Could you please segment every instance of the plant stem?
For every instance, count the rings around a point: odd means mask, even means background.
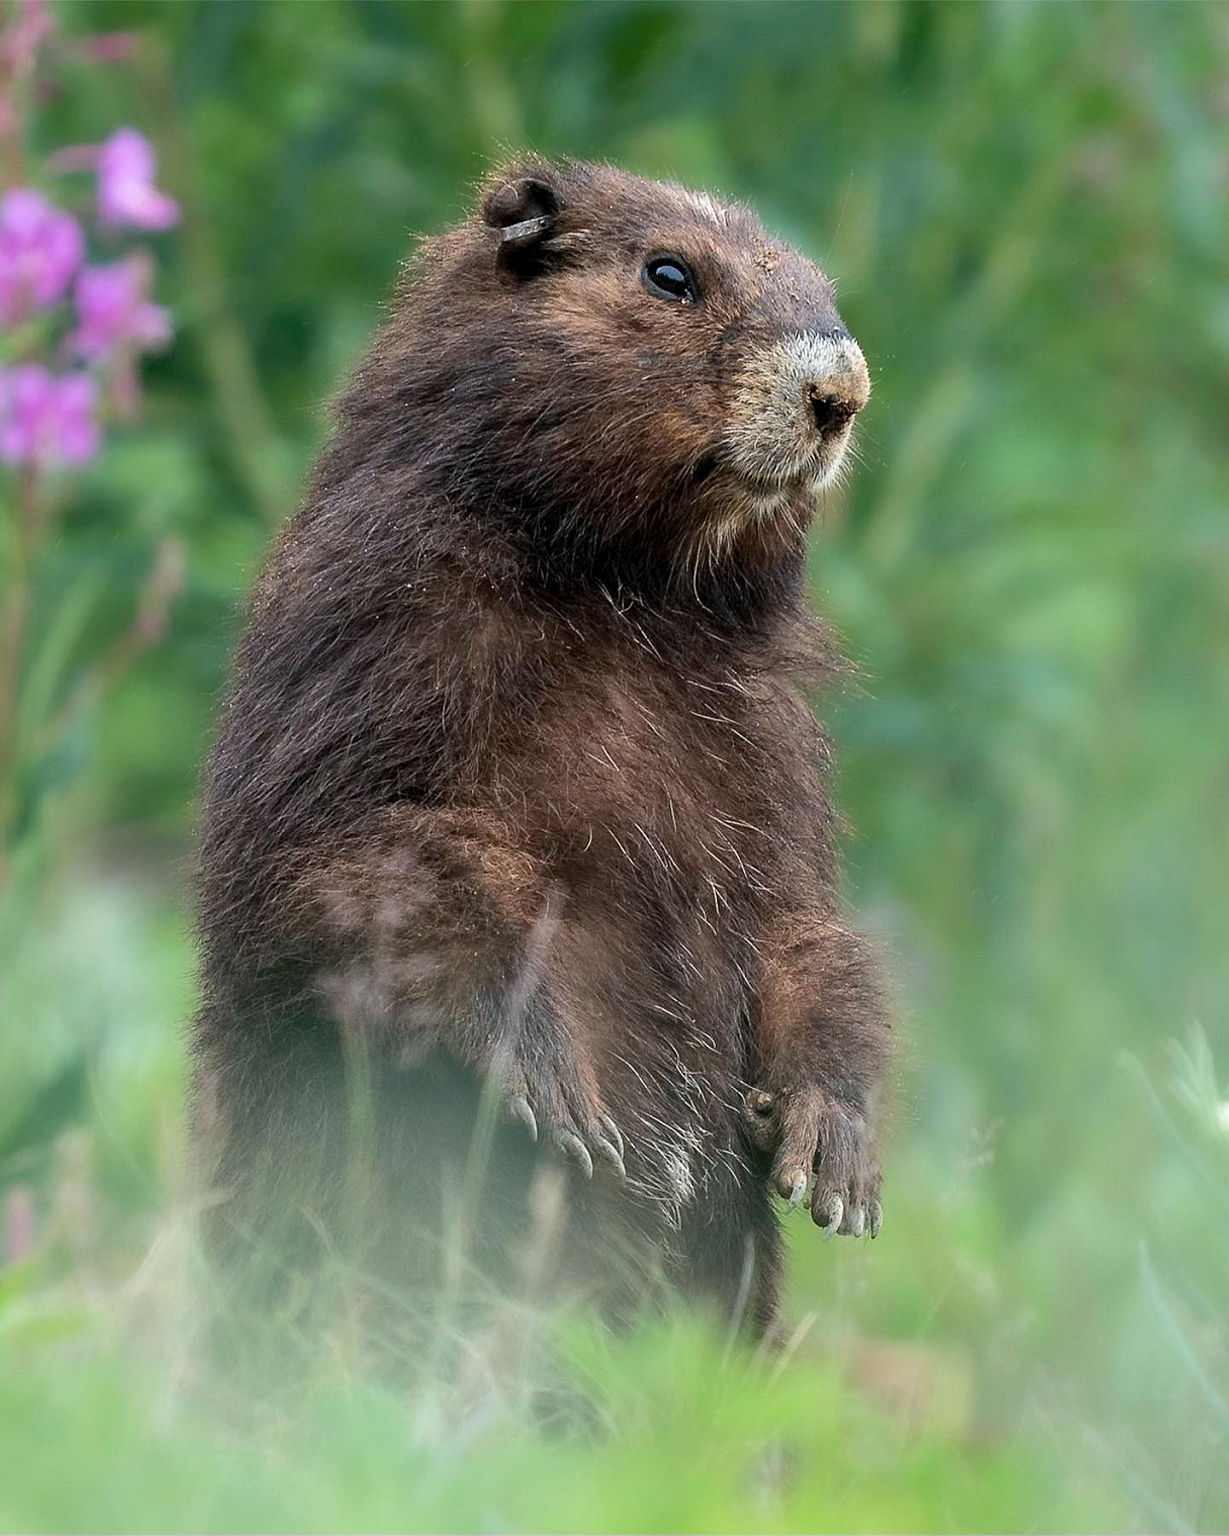
[[[233,470],[250,498],[270,524],[278,522],[286,511],[288,492],[278,465],[279,434],[272,416],[245,330],[232,308],[224,262],[211,221],[204,208],[190,150],[185,140],[167,57],[155,38],[142,36],[140,49],[135,54],[159,128],[159,140],[168,168],[168,178],[182,204],[181,248],[186,270],[188,291],[193,295],[193,329],[212,388],[212,395]]]
[[[24,465],[18,473],[12,548],[12,563],[0,618],[0,892],[7,886],[9,853],[18,804],[20,749],[17,726],[26,620],[29,606],[30,575],[42,523],[42,487],[40,473],[36,466]]]

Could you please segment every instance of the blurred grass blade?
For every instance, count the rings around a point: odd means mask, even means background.
[[[1229,1402],[1216,1387],[1197,1353],[1188,1340],[1157,1278],[1145,1243],[1141,1241],[1139,1248],[1139,1265],[1145,1293],[1165,1332],[1208,1405],[1221,1424],[1229,1431]]]

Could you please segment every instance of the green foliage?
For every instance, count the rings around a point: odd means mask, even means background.
[[[1,1347],[0,1421],[16,1426],[9,1448],[20,1471],[0,1492],[0,1524],[9,1529],[167,1530],[172,1529],[655,1531],[797,1530],[814,1528],[819,1512],[827,1529],[1011,1529],[1021,1520],[1062,1529],[1090,1528],[1108,1507],[1037,1478],[1037,1469],[1018,1449],[970,1456],[940,1431],[904,1432],[856,1403],[830,1370],[727,1359],[695,1325],[681,1320],[640,1337],[633,1348],[587,1353],[587,1386],[600,1402],[603,1423],[596,1435],[547,1438],[504,1410],[474,1412],[442,1430],[427,1414],[407,1415],[404,1402],[384,1388],[334,1378],[309,1393],[290,1420],[264,1427],[258,1440],[222,1435],[203,1415],[168,1410],[156,1377],[137,1375],[143,1391],[134,1393],[132,1364],[111,1356],[89,1359],[73,1377],[46,1368],[47,1350],[29,1342]],[[65,1463],[63,1444],[83,1448]]]
[[[131,68],[71,70],[40,121],[49,144],[95,140],[123,119],[149,132],[188,219],[168,245],[166,289],[180,337],[150,368],[143,425],[110,446],[64,511],[63,533],[34,574],[27,721],[72,719],[54,754],[33,758],[28,879],[0,916],[0,1184],[33,1194],[37,1239],[30,1257],[0,1273],[0,1526],[19,1527],[910,1529],[1114,1526],[1215,1529],[1229,1521],[1228,1245],[1229,873],[1223,809],[1229,756],[1229,218],[1225,126],[1229,32],[1214,5],[664,3],[64,0],[69,33],[134,26],[144,41]],[[831,271],[875,377],[852,485],[823,506],[812,551],[814,595],[863,669],[862,685],[820,703],[837,739],[853,898],[895,952],[905,1050],[882,1236],[873,1248],[825,1244],[796,1220],[790,1320],[801,1332],[788,1365],[742,1361],[683,1319],[619,1346],[568,1338],[602,1408],[603,1435],[544,1438],[515,1403],[463,1414],[399,1400],[340,1367],[251,1436],[218,1424],[188,1387],[191,1352],[177,1265],[183,1230],[179,1023],[191,1006],[180,875],[196,780],[248,583],[325,427],[321,407],[363,345],[413,233],[446,224],[494,153],[519,146],[614,160],[743,196]],[[79,685],[126,623],[166,539],[183,541],[187,572],[165,636],[102,691]]]

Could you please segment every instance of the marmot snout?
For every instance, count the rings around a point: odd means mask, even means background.
[[[857,344],[843,329],[832,330],[830,314],[821,316],[815,329],[797,330],[753,353],[744,367],[734,395],[727,435],[732,461],[748,481],[753,494],[758,487],[780,490],[798,482],[814,496],[837,475],[849,441],[853,419],[869,399],[870,383],[865,361]]]

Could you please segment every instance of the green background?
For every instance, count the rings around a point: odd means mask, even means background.
[[[35,154],[135,123],[158,144],[161,179],[186,207],[184,226],[154,243],[178,338],[147,370],[145,411],[64,494],[60,525],[35,568],[8,884],[0,916],[0,1183],[36,1209],[34,1249],[0,1272],[0,1517],[6,1528],[1224,1529],[1229,1504],[1229,6],[1162,4],[406,3],[381,0],[79,1],[55,9],[68,39],[120,27],[140,34],[131,60],[102,66],[57,47],[29,137]],[[683,1318],[624,1343],[566,1334],[602,1408],[598,1435],[537,1434],[515,1385],[473,1404],[422,1382],[408,1400],[374,1384],[353,1358],[323,1360],[313,1391],[241,1433],[198,1392],[180,1096],[192,982],[183,893],[196,786],[248,585],[326,427],[325,403],[363,347],[412,238],[456,218],[492,157],[519,147],[602,159],[742,197],[830,272],[875,380],[851,484],[820,507],[811,566],[814,597],[861,668],[860,683],[821,704],[838,746],[851,900],[893,953],[904,1046],[886,1160],[885,1230],[875,1245],[831,1243],[793,1219],[788,1358],[749,1362]],[[90,670],[126,626],[160,544],[182,540],[186,571],[163,637],[95,691]]]

